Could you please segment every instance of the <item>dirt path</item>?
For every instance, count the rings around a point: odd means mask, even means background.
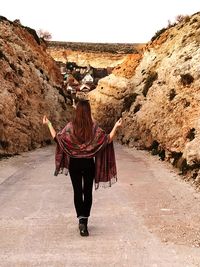
[[[83,237],[79,235],[73,204],[73,197],[70,179],[65,176],[53,177],[54,162],[53,146],[31,152],[6,160],[0,161],[0,267],[7,267],[99,267],[107,266],[126,267],[187,267],[200,266],[200,195],[191,186],[180,179],[170,166],[145,152],[126,148],[115,144],[118,169],[118,183],[107,189],[100,189],[94,192],[94,202],[89,225],[90,237]]]

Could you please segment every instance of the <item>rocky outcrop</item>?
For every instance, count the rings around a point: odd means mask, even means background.
[[[12,22],[3,17],[0,17],[0,85],[0,155],[9,155],[18,153],[38,147],[49,141],[50,137],[47,130],[42,124],[42,117],[45,113],[52,121],[58,130],[64,124],[69,117],[69,113],[71,106],[67,105],[68,101],[62,88],[62,77],[59,69],[53,59],[45,52],[45,45],[38,37],[34,30],[23,26],[18,22]]]
[[[200,162],[200,154],[199,150],[200,144],[200,107],[199,103],[200,85],[200,67],[199,63],[200,55],[200,12],[190,17],[184,17],[177,23],[159,31],[146,46],[141,57],[136,60],[131,59],[126,62],[130,70],[132,65],[132,71],[127,72],[125,65],[117,69],[115,73],[101,81],[95,91],[90,94],[92,105],[95,110],[101,110],[101,116],[94,112],[94,117],[103,125],[107,125],[109,115],[111,124],[122,111],[123,113],[123,126],[121,130],[119,138],[123,144],[151,150],[153,154],[159,154],[161,159],[165,159],[181,169],[182,173],[187,174],[196,182],[200,180],[200,175],[198,169]]]
[[[130,98],[132,97],[131,92],[131,84],[127,78],[123,77],[117,77],[112,74],[100,80],[99,80],[97,89],[93,90],[88,94],[88,98],[89,98],[92,106],[93,116],[96,121],[108,132],[110,131],[112,127],[114,122],[120,117],[121,117],[122,111],[128,110],[131,103]]]

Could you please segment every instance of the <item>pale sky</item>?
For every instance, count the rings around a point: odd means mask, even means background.
[[[120,43],[139,43],[148,42],[157,31],[168,25],[168,20],[174,22],[177,15],[191,15],[200,11],[200,0],[113,0],[35,0],[2,0],[0,6],[0,15],[12,21],[16,19],[20,19],[21,23],[25,26],[31,27],[37,31],[40,29],[48,31],[52,34],[52,40],[78,42],[97,42]]]

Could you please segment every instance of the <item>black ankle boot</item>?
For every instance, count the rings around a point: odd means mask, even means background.
[[[89,236],[89,233],[87,227],[88,219],[86,218],[83,218],[79,219],[79,225],[80,235],[83,236]]]
[[[88,222],[88,218],[82,218],[80,219],[79,220],[79,224],[83,224],[87,226]]]

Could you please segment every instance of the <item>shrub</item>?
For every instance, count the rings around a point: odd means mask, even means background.
[[[161,30],[157,31],[153,37],[152,36],[151,41],[155,41],[153,40],[160,38],[160,35],[166,31],[168,29],[166,28],[162,28]]]
[[[190,16],[188,15],[187,14],[184,18],[184,22],[186,23],[190,21]]]
[[[184,16],[182,15],[177,15],[176,18],[175,18],[177,23],[180,22],[182,22],[184,20]]]
[[[193,18],[193,19],[190,24],[192,24],[198,22],[198,19],[197,18]]]
[[[29,27],[27,27],[23,26],[23,28],[29,32],[33,37],[38,44],[40,45],[40,39],[37,34],[35,30]]]
[[[176,21],[177,23],[184,22],[185,23],[190,21],[190,16],[186,15],[177,15],[176,17]]]
[[[165,159],[166,154],[165,156],[165,150],[163,149],[161,149],[158,154],[161,160],[164,161]]]
[[[3,21],[7,21],[7,18],[3,16],[0,16],[0,22]]]
[[[152,156],[153,155],[157,155],[158,154],[158,150],[159,144],[156,140],[154,140],[151,145],[150,148]]]
[[[46,41],[48,41],[52,39],[52,37],[51,33],[50,33],[47,31],[45,31],[41,29],[40,28],[37,32],[37,33],[39,37],[40,38]]]
[[[168,21],[168,24],[167,29],[168,29],[176,25],[176,22],[172,23],[169,19]]]
[[[182,152],[171,152],[171,156],[173,159],[173,164],[172,162],[173,166],[178,167],[177,164],[179,160],[182,156]]]

